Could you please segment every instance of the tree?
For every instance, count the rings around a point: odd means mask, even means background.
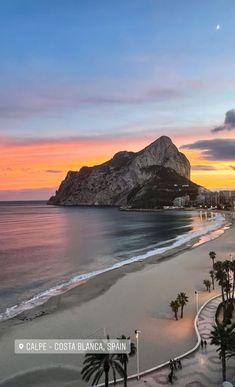
[[[211,337],[211,344],[218,346],[218,349],[216,350],[218,353],[222,363],[222,373],[223,381],[226,381],[226,358],[231,357],[231,352],[233,352],[234,348],[235,332],[233,332],[234,328],[235,328],[235,324],[234,324],[230,327],[226,327],[225,323],[219,324],[221,323],[217,323],[217,325],[214,325],[211,334],[210,339]]]
[[[232,300],[234,300],[235,292],[235,260],[232,260],[230,263],[231,278],[232,280]]]
[[[117,357],[122,365],[123,366],[124,374],[124,387],[128,386],[127,385],[127,379],[128,375],[127,370],[127,366],[129,359],[129,357],[131,357],[135,356],[136,352],[136,348],[135,343],[131,342],[130,345],[130,350],[129,354],[126,353],[118,354]],[[127,337],[124,335],[117,339],[124,340],[130,340],[130,337]]]
[[[233,304],[235,289],[235,261],[230,261],[227,260],[223,261],[217,261],[214,265],[214,270],[215,278],[221,288],[223,311],[224,321],[227,317],[227,314],[229,314],[229,308],[234,305]]]
[[[216,257],[216,253],[214,251],[210,251],[209,254],[209,256],[212,260],[212,269],[214,269],[214,265]]]
[[[224,308],[225,306],[225,297],[224,288],[226,280],[226,275],[223,269],[223,262],[221,261],[217,261],[214,265],[215,278],[221,288],[221,292],[223,304]]]
[[[181,310],[181,318],[183,318],[183,311],[185,306],[188,302],[188,295],[187,297],[186,293],[182,292],[180,292],[177,297],[177,300],[180,306]]]
[[[211,281],[207,279],[203,281],[204,286],[205,284],[206,290],[210,292],[211,290]]]
[[[91,354],[86,354],[85,359],[83,363],[83,368],[81,372],[82,380],[89,382],[93,376],[92,386],[96,386],[99,382],[102,376],[105,375],[105,387],[109,387],[109,374],[111,370],[113,375],[114,384],[116,384],[116,372],[122,377],[124,377],[124,371],[122,366],[116,355],[108,353],[105,354],[93,353]]]
[[[210,274],[212,285],[213,291],[215,289],[214,282],[215,279],[214,274],[214,270],[210,270],[209,274]]]
[[[178,320],[178,312],[180,305],[178,300],[177,299],[172,301],[171,300],[170,306],[174,314],[176,320]]]
[[[226,354],[226,358],[229,359],[232,357],[235,357],[235,331],[234,328],[231,334],[231,338],[230,343],[228,350]],[[233,324],[233,328],[234,326],[235,324]]]

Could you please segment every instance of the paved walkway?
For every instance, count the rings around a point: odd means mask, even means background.
[[[199,315],[198,323],[198,327],[201,337],[208,342],[207,349],[199,349],[190,355],[182,359],[182,370],[176,370],[176,377],[177,379],[173,381],[173,385],[177,387],[211,387],[222,386],[222,381],[221,362],[216,351],[216,347],[209,344],[210,340],[209,341],[210,332],[214,323],[214,318],[216,310],[222,298],[216,298],[208,303]],[[129,387],[153,387],[166,385],[170,385],[167,375],[168,375],[170,371],[168,367],[165,367],[160,370],[145,376],[142,376],[140,380],[131,380],[127,383]],[[229,360],[227,370],[227,377],[228,381],[232,381],[233,377],[235,374],[235,359],[233,358]]]

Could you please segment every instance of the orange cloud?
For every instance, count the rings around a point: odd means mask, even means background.
[[[91,139],[83,140],[54,140],[44,141],[37,143],[22,143],[6,142],[0,145],[0,190],[37,188],[46,187],[54,187],[58,185],[66,174],[68,170],[78,170],[84,165],[90,166],[100,164],[108,159],[121,149],[131,150],[136,151],[147,145],[149,141],[143,138],[123,139],[109,139],[95,140]],[[57,173],[50,173],[50,171],[57,171]]]
[[[231,165],[231,161],[219,161],[215,160],[211,161],[203,159],[202,151],[194,150],[186,150],[186,149],[182,152],[189,158],[191,165],[202,166],[206,166],[211,167],[211,170],[195,170],[192,169],[191,175],[191,179],[198,184],[203,186],[209,189],[235,189],[235,173]]]
[[[88,139],[71,138],[65,139],[37,139],[20,141],[3,138],[0,147],[0,190],[14,190],[31,189],[52,188],[57,187],[66,174],[68,170],[78,170],[85,165],[90,166],[99,164],[109,159],[117,152],[121,150],[125,150],[138,151],[155,139],[140,135],[139,137],[131,137]],[[231,162],[223,162],[219,161],[203,160],[202,154],[199,150],[185,149],[183,151],[189,159],[192,165],[204,165],[215,167],[215,170],[208,171],[204,170],[192,170],[192,180],[199,184],[209,188],[228,187],[235,187],[235,173],[231,166]],[[177,146],[183,143],[183,138],[176,138]]]

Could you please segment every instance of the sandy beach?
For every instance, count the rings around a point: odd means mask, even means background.
[[[22,387],[29,386],[87,386],[80,379],[80,372],[84,355],[14,355],[14,340],[27,338],[44,339],[103,337],[105,332],[116,338],[122,334],[130,335],[134,341],[134,329],[141,330],[140,345],[140,369],[144,370],[169,359],[191,348],[196,340],[193,328],[193,320],[196,312],[195,299],[195,290],[200,292],[199,300],[200,304],[210,297],[219,292],[219,288],[209,294],[204,289],[203,280],[209,278],[208,272],[211,268],[211,261],[207,253],[212,250],[216,251],[218,259],[229,259],[229,254],[235,254],[234,238],[235,226],[233,225],[220,237],[194,248],[189,248],[185,251],[185,246],[178,249],[169,257],[162,256],[160,260],[153,257],[144,262],[137,262],[114,271],[107,272],[73,289],[61,296],[55,297],[44,305],[21,315],[10,321],[5,322],[0,325],[0,350],[1,356],[0,373],[3,386]],[[168,304],[174,299],[181,290],[189,295],[189,303],[185,309],[185,316],[183,320],[175,322]],[[129,363],[129,373],[136,372],[135,359]]]

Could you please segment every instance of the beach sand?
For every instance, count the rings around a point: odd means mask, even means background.
[[[217,259],[229,259],[229,253],[235,254],[235,228],[234,224],[222,236],[200,246],[180,252],[178,248],[172,256],[157,261],[155,256],[144,262],[138,262],[98,276],[60,296],[52,299],[45,305],[23,314],[16,319],[2,323],[0,327],[0,350],[1,356],[0,369],[1,381],[11,378],[8,382],[3,382],[2,386],[20,387],[41,386],[47,387],[56,386],[88,386],[80,380],[80,372],[84,355],[14,355],[14,340],[27,338],[44,339],[63,338],[67,339],[103,337],[105,331],[112,337],[116,337],[122,334],[130,335],[134,341],[134,329],[140,330],[140,369],[144,370],[152,367],[190,349],[195,344],[196,339],[193,327],[193,322],[196,310],[195,299],[195,290],[200,291],[199,300],[200,304],[210,297],[219,292],[218,288],[209,294],[204,289],[203,280],[209,278],[208,272],[211,268],[211,261],[208,255],[209,251],[213,250],[217,252]],[[169,304],[182,290],[189,295],[189,303],[186,307],[184,320],[174,321]],[[129,373],[136,372],[135,358],[129,363]]]

